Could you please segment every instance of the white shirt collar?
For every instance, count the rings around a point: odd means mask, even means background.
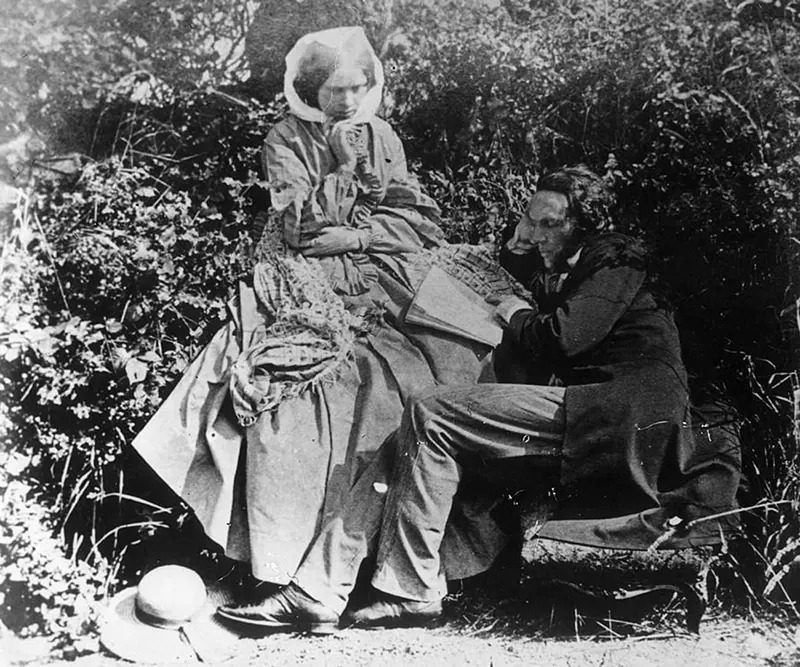
[[[582,246],[570,257],[565,261],[569,269],[573,269],[576,265],[580,258],[582,251]]]

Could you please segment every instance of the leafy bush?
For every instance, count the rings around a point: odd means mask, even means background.
[[[37,452],[36,473],[63,526],[80,534],[83,553],[101,543],[110,555],[123,539],[113,522],[120,520],[107,500],[108,493],[122,493],[119,455],[154,411],[182,370],[227,318],[226,302],[239,279],[249,273],[250,211],[264,195],[257,178],[259,144],[279,112],[276,108],[236,103],[220,109],[219,95],[194,92],[176,95],[168,108],[153,108],[151,116],[133,105],[117,121],[129,129],[116,155],[99,163],[90,162],[73,183],[42,184],[20,209],[15,237],[7,244],[4,337],[2,348],[5,402],[9,424],[5,440],[13,446],[33,446]],[[170,153],[162,136],[185,138],[172,144]]]
[[[151,94],[189,86],[218,85],[242,80],[247,72],[244,60],[244,34],[252,16],[253,3],[227,0],[179,0],[168,2],[137,0],[121,3],[109,3],[102,0],[39,0],[31,3],[5,3],[0,10],[0,100],[0,135],[29,123],[46,132],[50,140],[70,149],[81,150],[92,143],[99,104],[122,94],[139,101]]]
[[[31,495],[50,510],[52,529],[65,538],[63,559],[82,557],[92,563],[112,563],[120,584],[149,562],[186,557],[175,544],[184,530],[192,530],[186,509],[164,489],[155,489],[152,478],[141,476],[137,487],[136,464],[127,447],[187,365],[227,317],[226,303],[239,278],[248,275],[251,238],[249,223],[253,209],[264,205],[257,156],[264,136],[280,113],[280,106],[253,105],[213,92],[177,92],[154,107],[114,100],[114,122],[126,131],[103,150],[112,154],[107,160],[89,162],[73,181],[44,181],[18,206],[13,232],[3,246],[0,347],[1,432],[4,451],[24,451],[30,460],[24,472]],[[77,626],[60,632],[48,615],[47,604],[39,605],[40,591],[23,590],[7,579],[0,583],[17,603],[33,605],[24,626],[62,635],[61,644],[82,645]],[[40,573],[41,558],[17,536],[15,519],[10,514],[3,517],[15,545],[7,557],[19,561],[20,574],[51,587],[72,586],[61,570]],[[82,614],[76,624],[92,628],[92,615]],[[148,553],[157,541],[160,554]],[[216,556],[206,551],[212,566]],[[202,543],[194,530],[194,544]]]
[[[10,471],[21,468],[20,461],[13,456],[3,456],[0,471],[0,508],[3,518],[0,535],[0,619],[7,627],[23,636],[44,635],[51,639],[53,651],[67,657],[98,650],[95,633],[100,599],[111,583],[111,572],[102,559],[91,563],[67,557],[61,540],[52,534],[52,517],[42,505],[31,501],[31,489],[24,482],[14,479]]]

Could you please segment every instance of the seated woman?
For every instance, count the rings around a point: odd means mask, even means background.
[[[382,97],[382,67],[360,28],[343,28],[306,35],[287,56],[285,91],[292,115],[271,129],[262,155],[271,192],[272,209],[257,248],[252,287],[242,285],[232,305],[233,320],[216,334],[133,444],[146,461],[195,512],[209,537],[224,547],[230,558],[250,562],[255,579],[279,585],[289,582],[318,529],[338,507],[356,475],[398,424],[408,398],[436,385],[476,382],[490,346],[405,321],[404,314],[422,280],[434,265],[483,296],[523,291],[481,248],[447,245],[437,225],[439,210],[408,173],[401,143],[388,124],[374,116]],[[472,550],[480,539],[496,544],[496,528],[483,535],[479,516],[455,510],[453,524],[469,531]],[[447,564],[452,577],[462,577],[478,570],[456,556]]]

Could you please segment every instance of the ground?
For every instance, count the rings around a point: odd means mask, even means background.
[[[303,665],[318,667],[423,667],[445,665],[484,667],[717,667],[800,667],[800,615],[781,612],[778,605],[755,613],[734,605],[736,579],[725,576],[726,570],[719,564],[709,579],[713,602],[702,618],[699,635],[687,631],[688,600],[679,587],[660,584],[693,581],[717,553],[715,549],[698,548],[681,552],[616,552],[530,539],[522,549],[522,559],[498,560],[498,566],[483,575],[451,585],[444,607],[443,622],[436,627],[372,630],[345,628],[332,636],[318,637],[273,631],[242,636],[242,625],[227,626],[214,612],[219,604],[228,604],[248,589],[243,578],[225,577],[208,586],[209,597],[198,620],[185,630],[205,665],[232,667],[261,667]],[[124,667],[132,663],[113,657],[93,638],[83,645],[84,654],[70,660],[53,658],[46,641],[33,638],[22,640],[0,632],[0,667]],[[128,619],[117,627],[121,638],[141,652],[142,635],[130,624],[128,616],[106,612],[106,619]],[[356,606],[366,603],[371,588],[361,585],[350,600]],[[195,660],[173,664],[196,667],[202,663]],[[121,609],[111,603],[106,609]]]
[[[378,630],[345,629],[330,637],[311,637],[298,634],[275,633],[259,637],[238,639],[230,659],[209,659],[205,664],[232,667],[262,667],[293,665],[328,667],[427,667],[433,665],[459,665],[481,667],[545,666],[550,667],[683,667],[688,666],[763,667],[793,667],[800,664],[800,626],[778,619],[738,616],[717,610],[707,613],[699,636],[688,634],[681,627],[681,609],[668,609],[637,624],[617,624],[584,632],[579,627],[577,634],[556,636],[543,630],[541,609],[527,616],[521,612],[518,603],[491,603],[483,607],[474,601],[468,605],[450,604],[447,624],[437,628]],[[9,640],[0,645],[0,664],[65,667],[122,667],[132,664],[99,652],[68,661],[43,656],[44,644]]]

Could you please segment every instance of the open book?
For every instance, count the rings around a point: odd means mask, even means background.
[[[424,325],[437,330],[454,334],[493,346],[499,344],[503,331],[498,320],[494,317],[494,307],[486,302],[482,296],[436,266],[432,266],[419,288],[406,314],[405,320],[410,323]]]

